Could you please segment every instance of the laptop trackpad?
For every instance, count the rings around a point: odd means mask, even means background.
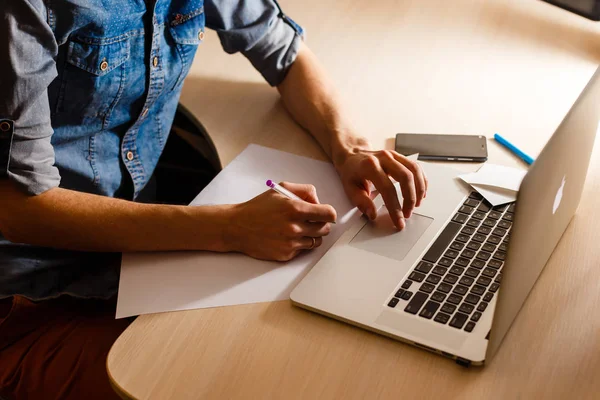
[[[414,213],[406,221],[406,226],[402,231],[398,231],[393,224],[390,218],[386,207],[382,206],[378,211],[378,216],[374,221],[368,222],[350,242],[351,246],[397,260],[402,261],[411,249],[433,221],[433,218]]]

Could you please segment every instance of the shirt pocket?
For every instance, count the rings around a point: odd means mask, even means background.
[[[169,24],[169,31],[177,50],[178,58],[175,70],[177,77],[173,90],[179,87],[183,82],[189,71],[199,44],[204,40],[205,20],[204,8],[201,7],[187,14],[176,14]]]
[[[122,92],[126,76],[126,62],[130,56],[129,40],[125,38],[121,40],[108,38],[77,38],[69,42],[57,109],[58,113],[68,113],[80,122],[88,122],[92,119],[105,122],[114,108]]]

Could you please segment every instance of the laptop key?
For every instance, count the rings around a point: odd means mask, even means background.
[[[442,305],[441,311],[445,313],[452,314],[456,309],[456,305],[446,302],[443,306]]]
[[[497,251],[494,255],[493,257],[502,261],[504,261],[506,256],[506,253],[501,251]]]
[[[448,297],[447,302],[452,304],[457,305],[462,301],[462,297],[455,294],[450,294]]]
[[[487,242],[489,243],[485,243],[482,248],[483,251],[490,252],[490,253],[495,251],[496,250],[496,246],[494,244]]]
[[[421,282],[425,279],[425,275],[421,273],[414,271],[409,275],[409,279],[410,279],[417,282]]]
[[[467,332],[472,332],[476,324],[472,321],[469,321],[466,325],[464,329]]]
[[[470,314],[476,308],[472,305],[467,303],[463,303],[459,308],[458,311],[466,314]]]
[[[468,243],[466,247],[471,250],[475,250],[476,251],[480,249],[481,243],[476,242],[472,241]]]
[[[486,276],[490,278],[492,278],[496,275],[497,271],[497,270],[487,267],[489,268],[485,268],[482,272],[482,275]]]
[[[493,219],[496,220],[500,219],[502,215],[503,214],[497,211],[493,211],[489,213],[488,217]]]
[[[466,258],[471,259],[475,256],[476,252],[472,250],[467,249],[466,251],[465,249],[461,255]],[[468,265],[468,262],[467,263]]]
[[[474,191],[470,193],[469,198],[477,200],[482,200],[483,198],[483,196],[479,193],[475,191]]]
[[[494,211],[503,212],[508,208],[509,204],[504,204],[500,205],[492,207],[492,208]]]
[[[459,280],[459,284],[462,285],[466,286],[470,286],[474,283],[474,279],[470,277],[466,276],[464,276]]]
[[[432,301],[428,301],[419,314],[419,316],[423,317],[427,319],[431,319],[439,307],[440,305],[439,303]]]
[[[477,233],[479,233],[483,235],[489,235],[491,232],[491,228],[486,226],[480,226],[477,231]]]
[[[444,257],[440,259],[438,263],[439,264],[442,266],[447,267],[451,266],[453,262],[452,259],[446,258]]]
[[[429,263],[430,262],[421,261],[415,269],[417,271],[421,272],[425,274],[429,273],[429,271],[433,268],[433,264]]]
[[[458,241],[455,241],[450,245],[450,249],[457,250],[457,251],[461,251],[464,247],[464,243]]]
[[[434,319],[434,321],[440,323],[445,324],[449,321],[450,317],[450,315],[440,312],[439,312]]]
[[[441,303],[445,300],[446,296],[447,295],[439,291],[436,291],[431,295],[431,299],[440,303]]]
[[[401,287],[404,289],[409,289],[413,282],[409,280],[406,280],[402,285]]]
[[[468,265],[469,264],[469,260],[468,259],[463,257],[459,257],[455,262],[455,266],[456,265],[464,267]]]
[[[510,229],[511,225],[512,225],[511,222],[504,220],[502,220],[498,222],[498,227],[505,229]]]
[[[507,213],[503,216],[503,220],[512,221],[513,219],[513,214],[511,213]]]
[[[471,265],[472,267],[480,269],[484,267],[485,266],[485,262],[481,260],[476,259],[472,261]]]
[[[405,308],[404,311],[414,315],[415,313],[416,315],[427,299],[428,295],[422,292],[416,292],[413,297],[412,299]]]
[[[448,245],[452,240],[461,228],[461,225],[454,222],[449,222],[442,232],[433,244],[429,249],[423,258],[423,260],[435,263],[446,249]]]
[[[479,274],[480,271],[478,269],[472,268],[471,267],[467,269],[465,275],[468,276],[472,278],[476,278]]]
[[[490,291],[495,293],[498,289],[500,285],[497,283],[493,283],[490,287],[489,289]]]
[[[484,301],[489,302],[492,300],[494,294],[490,292],[488,292],[484,295],[483,299]]]
[[[514,213],[515,209],[516,203],[513,202],[509,207],[507,211],[507,212],[512,213]]]
[[[475,211],[477,212],[473,213],[472,218],[478,219],[479,220],[483,220],[485,218],[486,214],[480,211]]]
[[[433,268],[432,273],[442,276],[447,272],[447,268],[442,267],[438,265]]]
[[[469,241],[470,240],[470,236],[463,234],[458,234],[455,239],[460,242],[465,243]]]
[[[490,227],[494,227],[496,225],[496,221],[492,219],[488,218],[483,221],[483,225],[492,228]]]
[[[403,296],[404,290],[402,289],[400,289],[396,292],[395,297],[400,298],[401,298],[402,294]]]
[[[486,287],[491,283],[491,279],[487,277],[483,276],[480,276],[477,280],[477,284],[482,286],[486,286]]]
[[[446,284],[451,284],[451,285],[457,282],[458,281],[458,277],[457,276],[452,274],[449,274],[444,277],[443,282],[448,283]]]
[[[487,261],[491,256],[491,254],[487,252],[481,251],[477,254],[477,258],[482,260]]]
[[[458,211],[462,213],[470,215],[474,210],[474,208],[466,205],[463,205]]]
[[[471,317],[471,320],[477,322],[480,318],[482,314],[481,313],[476,311],[476,313],[475,311]]]
[[[491,259],[487,264],[487,266],[492,268],[497,269],[501,268],[503,264],[503,262],[495,259]]]
[[[478,233],[474,235],[472,240],[479,242],[485,242],[486,238],[486,236]]]
[[[497,275],[494,281],[494,282],[499,283],[500,283],[502,278],[502,274],[501,273]]]
[[[455,259],[460,254],[457,251],[453,250],[449,250],[445,252],[444,257],[451,258],[451,259]]]
[[[477,295],[472,294],[468,294],[465,298],[465,302],[475,305],[481,300],[481,297]]]
[[[398,299],[394,297],[394,298],[391,299],[388,304],[389,307],[393,308],[397,305],[399,301]]]
[[[446,283],[441,283],[438,287],[438,291],[442,292],[447,294],[448,293],[452,290],[452,285],[450,285]]]
[[[454,266],[450,268],[450,273],[453,274],[460,276],[464,271],[464,268],[458,266]]]
[[[471,293],[475,294],[480,296],[484,294],[486,289],[485,288],[485,287],[479,285],[475,285],[471,290]]]
[[[458,285],[454,288],[453,293],[456,294],[461,295],[461,296],[467,293],[468,292],[468,288],[464,286],[460,285]]]
[[[460,313],[456,313],[450,322],[450,326],[454,327],[455,328],[462,329],[462,328],[467,320],[468,319],[468,315]]]
[[[427,277],[426,282],[429,283],[434,284],[434,285],[440,282],[441,281],[441,277],[437,275],[433,274],[432,274]]]
[[[481,203],[477,200],[473,199],[469,199],[463,204],[472,207],[476,207]]]
[[[475,229],[471,227],[466,226],[461,230],[461,234],[468,235],[472,235],[475,231]]]
[[[467,221],[468,217],[468,215],[460,213],[457,213],[451,220],[457,223],[463,224]]]
[[[408,300],[407,301],[412,297],[413,293],[407,290],[406,290],[402,296],[403,301],[404,300]]]
[[[506,230],[501,228],[495,228],[492,232],[492,234],[498,236],[502,237],[506,234]]]
[[[482,301],[477,308],[477,311],[482,312],[484,312],[487,307],[488,303]]]
[[[490,212],[491,207],[490,203],[486,200],[482,200],[484,201],[479,205],[478,210],[487,213],[489,210]]]
[[[471,218],[468,222],[467,220],[467,225],[471,227],[477,228],[479,225],[481,221],[477,220],[478,219]]]
[[[507,251],[507,243],[504,242],[502,243],[498,246],[498,250],[505,252]]]
[[[421,291],[426,293],[430,293],[435,289],[435,285],[434,285],[427,283],[423,283],[419,289]]]
[[[500,237],[496,236],[491,236],[488,238],[488,242],[496,245],[500,243],[502,239]]]

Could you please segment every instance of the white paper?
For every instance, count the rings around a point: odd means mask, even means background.
[[[135,315],[288,299],[291,291],[342,234],[349,225],[360,218],[360,214],[347,199],[336,171],[330,163],[310,159],[251,144],[217,176],[193,201],[191,205],[227,204],[244,202],[267,190],[266,180],[310,183],[316,186],[320,202],[330,204],[336,209],[338,215],[337,224],[333,224],[331,233],[325,237],[321,246],[286,263],[260,261],[241,254],[224,254],[200,252],[136,253],[123,254],[116,317],[121,318]]]
[[[516,201],[517,194],[522,181],[525,176],[527,171],[517,169],[493,164],[484,164],[477,172],[459,176],[462,180],[469,184],[476,190],[489,202],[494,206]]]

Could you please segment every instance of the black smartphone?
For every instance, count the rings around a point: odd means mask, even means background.
[[[418,160],[465,161],[482,162],[486,161],[488,156],[487,149],[487,140],[485,136],[479,135],[451,135],[429,134],[410,134],[400,133],[396,135],[395,148],[398,153],[405,155],[409,155],[419,153]]]
[[[549,3],[567,10],[580,15],[586,18],[596,21],[600,21],[600,0],[543,0]]]

